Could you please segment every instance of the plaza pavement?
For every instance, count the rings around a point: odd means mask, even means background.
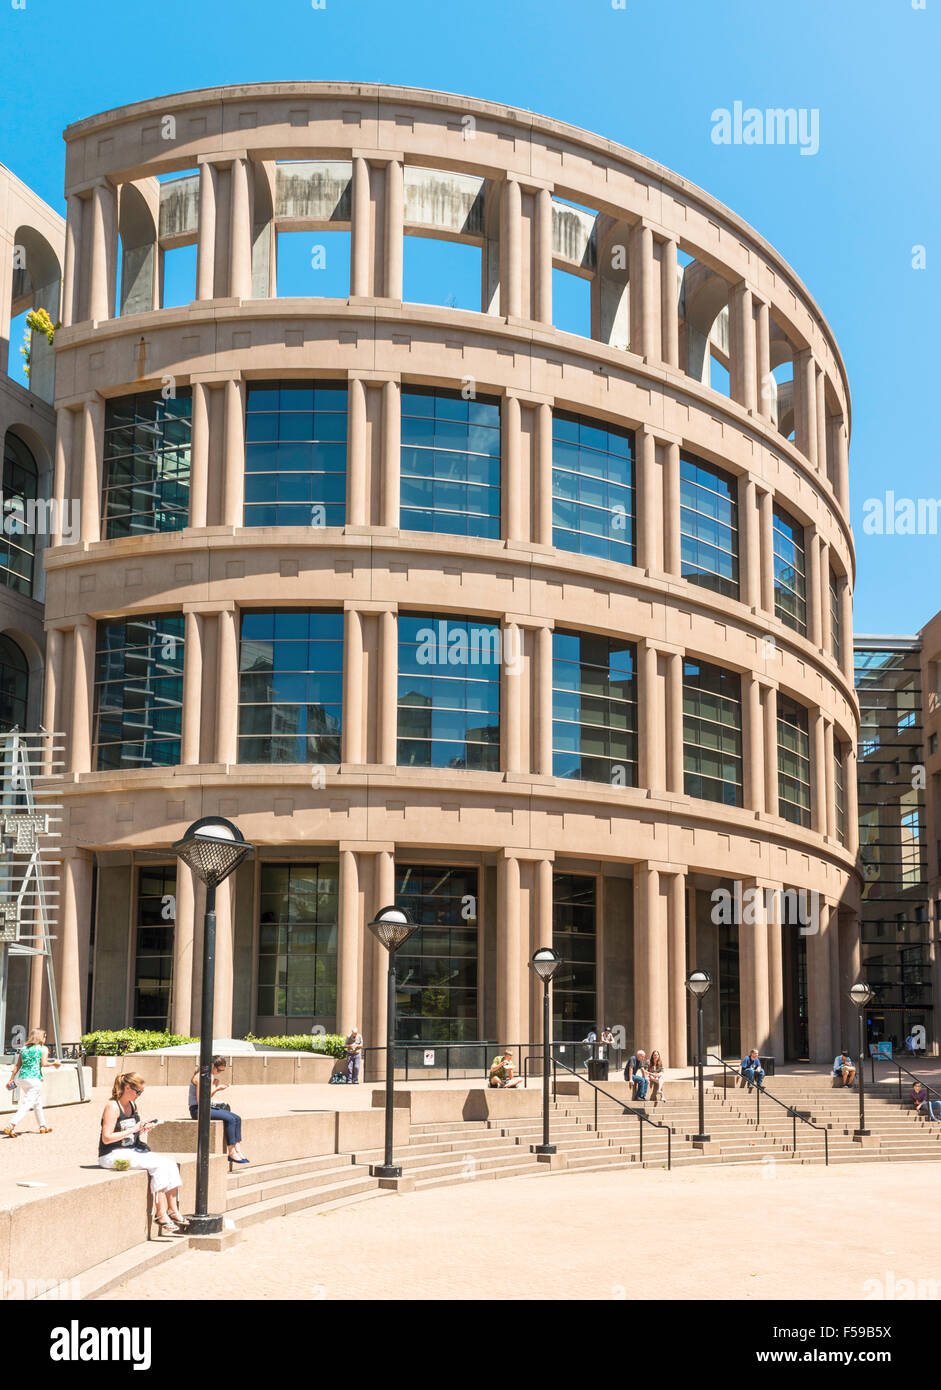
[[[930,1163],[799,1168],[770,1162],[760,1166],[558,1175],[451,1186],[419,1193],[391,1194],[329,1213],[303,1212],[247,1228],[243,1242],[220,1254],[189,1251],[103,1295],[106,1300],[493,1300],[685,1300],[870,1300],[881,1291],[897,1298],[907,1279],[936,1300],[941,1294],[941,1252],[931,1234],[941,1193],[941,1169]]]

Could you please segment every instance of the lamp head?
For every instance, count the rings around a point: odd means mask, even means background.
[[[408,938],[417,929],[417,925],[406,910],[394,905],[381,908],[373,920],[368,923],[370,929],[385,948],[394,953]]]
[[[561,956],[552,947],[544,947],[536,949],[531,959],[530,965],[540,979],[546,982],[550,981],[558,966],[561,962]]]
[[[691,995],[697,998],[704,996],[709,990],[712,984],[712,976],[707,970],[697,969],[690,972],[686,980],[686,988]]]
[[[848,993],[851,1000],[858,1008],[863,1008],[871,1001],[874,996],[874,992],[870,986],[864,982],[861,981],[852,986]]]
[[[204,817],[190,825],[183,838],[172,846],[175,853],[207,887],[215,887],[230,875],[246,859],[252,855],[253,850],[234,823],[221,817]]]

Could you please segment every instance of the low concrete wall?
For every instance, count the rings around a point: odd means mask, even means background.
[[[384,1110],[374,1109],[357,1111],[353,1110],[335,1112],[336,1124],[336,1153],[351,1154],[382,1148],[384,1144],[385,1128]],[[410,1117],[408,1108],[397,1108],[393,1116],[393,1142],[395,1147],[405,1147],[409,1141]]]
[[[59,1070],[51,1067],[44,1070],[43,1103],[44,1107],[51,1107],[82,1103],[77,1066],[73,1064],[63,1064]],[[0,1068],[0,1113],[13,1112],[18,1106],[13,1093],[5,1088],[14,1068],[8,1065]],[[89,1099],[93,1080],[93,1069],[86,1065],[84,1069],[85,1095]]]
[[[328,1083],[336,1067],[335,1058],[312,1054],[294,1057],[270,1052],[253,1056],[227,1057],[225,1077],[229,1084],[242,1085]],[[95,1085],[113,1084],[115,1077],[122,1072],[138,1072],[149,1086],[164,1085],[188,1085],[198,1065],[198,1058],[191,1055],[145,1053],[115,1057],[93,1057],[88,1059]]]
[[[148,1175],[141,1171],[114,1172],[97,1168],[71,1166],[43,1176],[44,1188],[9,1187],[0,1197],[0,1270],[6,1286],[11,1280],[52,1282],[72,1278],[148,1238],[151,1203]],[[225,1211],[227,1164],[223,1158],[210,1159],[209,1210]],[[192,1211],[195,1199],[196,1160],[192,1156],[177,1155],[182,1177],[181,1211]],[[80,1297],[81,1289],[72,1291]]]
[[[336,1118],[334,1112],[318,1112],[243,1119],[243,1146],[247,1157],[256,1165],[278,1162],[301,1157],[319,1156],[336,1152]],[[151,1132],[149,1141],[156,1152],[195,1152],[197,1143],[197,1122],[191,1119],[164,1121]],[[224,1130],[222,1121],[211,1121],[211,1154],[225,1155]]]
[[[396,1108],[409,1112],[411,1123],[422,1124],[489,1119],[529,1118],[541,1114],[542,1100],[541,1090],[514,1088],[492,1088],[482,1085],[474,1088],[443,1090],[397,1090],[395,1094]],[[376,1088],[372,1096],[372,1105],[376,1108],[384,1106],[384,1090]]]

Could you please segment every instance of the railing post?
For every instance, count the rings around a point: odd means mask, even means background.
[[[797,1147],[796,1142],[796,1113],[792,1113],[792,1142],[793,1152],[796,1158]]]
[[[643,1136],[644,1130],[643,1119],[639,1114],[639,1162],[643,1164]]]
[[[598,1092],[596,1088],[593,1093],[594,1095],[594,1128],[596,1135],[598,1131]]]

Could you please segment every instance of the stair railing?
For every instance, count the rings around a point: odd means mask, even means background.
[[[639,1128],[639,1161],[643,1164],[643,1144],[644,1124],[660,1129],[665,1130],[667,1139],[667,1170],[672,1171],[672,1128],[668,1125],[653,1120],[646,1114],[605,1090],[595,1082],[579,1076],[576,1070],[553,1056],[553,1099],[556,1100],[556,1068],[560,1067],[575,1076],[580,1083],[591,1086],[593,1090],[594,1108],[594,1132],[599,1133],[598,1110],[598,1098],[601,1094],[621,1107],[624,1114],[630,1114],[636,1117],[640,1123]]]
[[[795,1157],[797,1153],[797,1124],[798,1120],[823,1134],[825,1154],[825,1166],[829,1166],[828,1130],[826,1126],[816,1124],[807,1114],[787,1104],[769,1092],[764,1086],[756,1083],[754,1087],[756,1095],[756,1125],[760,1124],[760,1105],[762,1096],[773,1102],[786,1111],[792,1120],[792,1144]],[[718,1064],[723,1067],[723,1097],[726,1098],[728,1087],[728,1073],[732,1072],[736,1079],[742,1074],[722,1059],[711,1054],[707,1054],[706,1061]]]

